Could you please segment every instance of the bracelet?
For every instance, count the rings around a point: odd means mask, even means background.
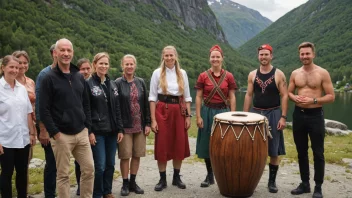
[[[187,115],[184,117],[192,117],[192,115]]]
[[[281,117],[285,119],[286,120],[287,120],[287,116],[282,115]]]

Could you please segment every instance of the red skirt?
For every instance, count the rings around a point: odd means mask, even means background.
[[[155,115],[158,126],[158,133],[155,134],[155,145],[154,150],[155,160],[163,162],[173,159],[178,160],[182,160],[185,158],[190,156],[190,151],[187,131],[185,128],[185,116],[181,115],[181,110],[179,104],[168,104],[159,101],[156,105]]]

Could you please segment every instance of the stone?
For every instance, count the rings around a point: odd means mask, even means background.
[[[336,128],[342,130],[348,130],[348,129],[347,125],[344,124],[340,122],[332,120],[326,119],[325,120],[325,127],[334,128]]]
[[[32,158],[29,165],[29,168],[44,168],[45,164],[45,161],[37,158]]]
[[[343,158],[342,161],[347,164],[348,164],[348,168],[352,168],[352,159],[348,158]]]
[[[343,130],[336,128],[325,127],[326,133],[329,135],[342,136],[350,134],[352,131],[348,130]]]

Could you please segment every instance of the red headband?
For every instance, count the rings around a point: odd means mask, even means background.
[[[210,48],[209,53],[211,53],[213,51],[219,51],[223,57],[223,52],[221,48],[219,47],[221,46],[215,45]]]
[[[258,48],[258,52],[261,50],[269,50],[272,54],[273,48],[268,44],[264,44]]]

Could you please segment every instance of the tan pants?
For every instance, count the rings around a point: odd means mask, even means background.
[[[76,161],[80,164],[81,170],[80,190],[81,194],[80,197],[85,198],[92,198],[94,179],[94,164],[92,152],[88,136],[88,131],[85,127],[85,129],[79,133],[75,135],[69,135],[61,133],[59,140],[50,139],[56,162],[57,172],[57,186],[58,196],[61,198],[70,198],[70,185],[69,180],[70,160],[71,152],[74,157]]]

